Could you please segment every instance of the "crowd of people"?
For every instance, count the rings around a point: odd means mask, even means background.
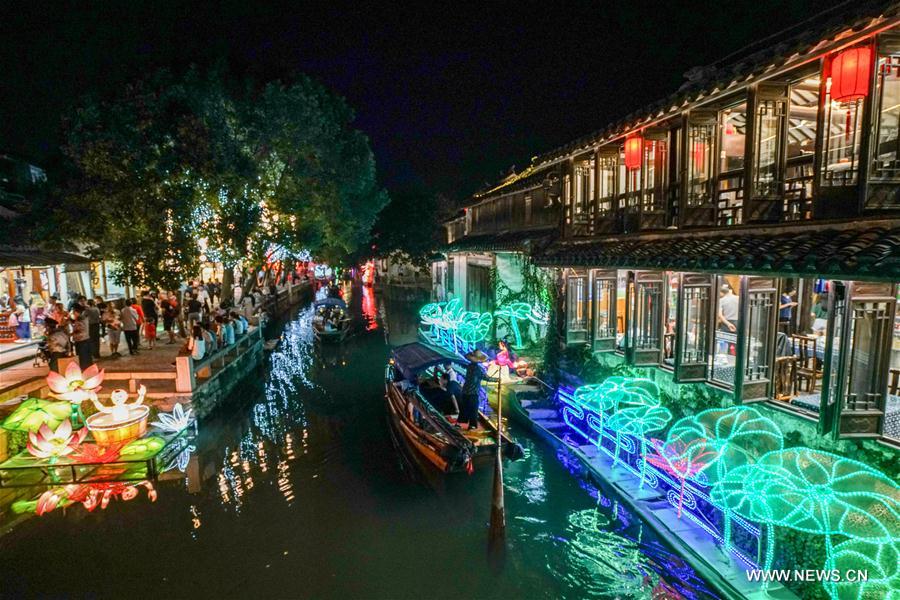
[[[244,295],[237,306],[221,301],[221,287],[213,282],[189,284],[181,294],[174,291],[161,292],[146,290],[137,298],[109,301],[101,297],[90,298],[75,296],[67,307],[55,296],[51,296],[43,321],[44,335],[42,350],[52,370],[58,371],[58,359],[74,354],[83,370],[101,358],[102,340],[106,340],[109,351],[108,358],[119,358],[123,337],[128,354],[133,355],[156,348],[161,329],[166,344],[183,344],[179,352],[199,360],[221,348],[231,345],[249,330],[251,320],[260,312],[264,296],[261,292]]]

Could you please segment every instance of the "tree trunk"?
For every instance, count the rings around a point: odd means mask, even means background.
[[[229,305],[233,305],[234,293],[233,295],[234,275],[233,277],[234,269],[232,266],[224,265],[223,272],[220,295],[220,304],[228,303]]]

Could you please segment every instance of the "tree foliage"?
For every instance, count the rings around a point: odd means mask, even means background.
[[[425,264],[432,252],[444,242],[441,223],[451,203],[445,198],[422,191],[409,191],[392,195],[392,201],[378,215],[373,231],[374,253],[379,256],[388,256],[401,253],[417,264]]]
[[[120,266],[114,275],[121,283],[172,287],[198,273],[201,240],[208,259],[256,270],[277,248],[283,257],[306,250],[321,259],[337,261],[367,242],[376,214],[387,202],[387,194],[377,185],[374,158],[366,137],[352,127],[354,113],[344,100],[307,77],[261,85],[228,81],[218,69],[205,74],[193,68],[181,77],[160,70],[128,86],[113,98],[86,98],[66,121],[64,153],[69,169],[55,221],[71,237],[87,243],[92,253],[114,261]]]

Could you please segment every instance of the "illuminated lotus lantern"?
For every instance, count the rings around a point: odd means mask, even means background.
[[[81,403],[87,400],[94,400],[101,387],[106,372],[99,369],[95,364],[82,371],[78,363],[73,361],[68,364],[64,375],[51,371],[47,375],[47,383],[52,396],[57,399],[67,401],[72,404],[72,417],[73,423],[78,421],[85,422],[81,408]]]
[[[82,429],[73,431],[70,421],[65,420],[53,431],[46,423],[41,426],[37,433],[29,433],[27,445],[28,452],[37,458],[43,458],[48,459],[52,462],[61,457],[71,454],[85,438],[88,430]]]
[[[112,406],[107,406],[94,397],[93,402],[99,412],[87,418],[86,425],[91,432],[97,444],[103,446],[125,443],[138,438],[146,432],[149,413],[149,407],[142,405],[146,394],[146,388],[142,385],[135,400],[129,403],[129,393],[121,389],[114,390],[111,395]]]

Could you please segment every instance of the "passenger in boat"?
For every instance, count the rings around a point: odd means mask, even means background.
[[[449,398],[449,406],[450,412],[445,414],[449,416],[451,415],[458,418],[459,412],[459,407],[462,397],[462,388],[456,380],[451,380],[451,376],[449,372],[443,372],[440,376],[441,387]]]
[[[488,357],[482,352],[476,349],[464,356],[470,362],[466,369],[465,380],[462,390],[462,399],[460,407],[459,423],[467,426],[468,431],[479,428],[478,400],[482,381],[495,382],[499,379],[487,375],[481,365],[487,361]]]

